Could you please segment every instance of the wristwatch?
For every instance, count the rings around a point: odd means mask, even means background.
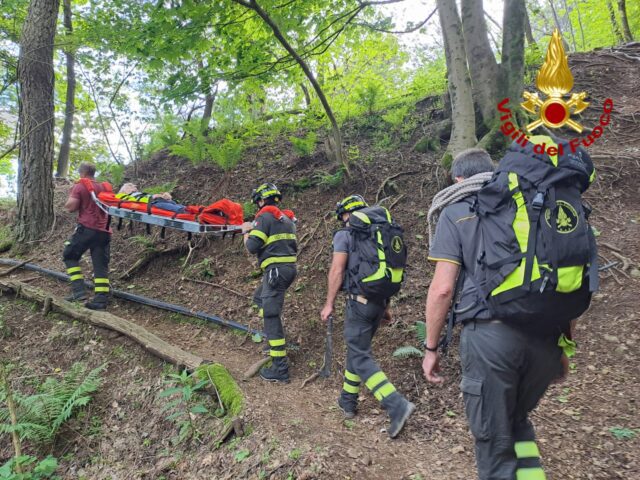
[[[436,347],[432,348],[429,348],[427,345],[427,341],[425,340],[423,345],[425,349],[426,350],[430,352],[437,352],[438,348],[437,344]]]

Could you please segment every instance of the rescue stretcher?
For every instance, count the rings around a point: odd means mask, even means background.
[[[101,210],[112,217],[119,218],[119,229],[123,219],[126,219],[146,224],[148,229],[152,225],[161,227],[164,235],[164,229],[168,228],[192,234],[205,234],[219,236],[230,234],[234,235],[241,232],[241,225],[243,221],[243,213],[242,206],[227,199],[222,199],[208,206],[192,205],[187,205],[185,213],[178,213],[158,208],[148,203],[124,201],[116,197],[109,185],[107,189],[97,194],[91,184],[87,181],[92,199]]]

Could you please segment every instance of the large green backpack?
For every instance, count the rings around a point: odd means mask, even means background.
[[[552,332],[564,327],[588,308],[592,293],[598,288],[597,253],[595,238],[588,221],[589,208],[583,204],[581,195],[595,178],[595,170],[587,152],[582,148],[573,153],[568,143],[564,142],[558,145],[562,153],[551,157],[546,154],[535,154],[531,143],[525,148],[514,143],[501,161],[493,177],[477,194],[476,212],[478,216],[481,243],[477,260],[475,274],[470,276],[476,287],[479,301],[487,306],[493,318],[533,327],[539,331]]]
[[[357,261],[349,262],[354,267],[347,272],[347,288],[350,293],[361,295],[372,300],[384,300],[394,295],[400,290],[404,275],[407,258],[407,250],[403,236],[403,229],[393,221],[389,212],[386,208],[378,206],[371,206],[350,213],[348,230],[352,238],[352,245],[349,255],[355,255]]]

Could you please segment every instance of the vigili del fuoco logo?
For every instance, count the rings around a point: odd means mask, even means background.
[[[524,128],[529,134],[542,125],[549,128],[558,129],[566,126],[581,134],[585,127],[570,117],[585,110],[590,104],[584,100],[587,96],[587,92],[572,93],[569,98],[565,99],[573,88],[574,79],[568,64],[568,58],[565,53],[560,33],[556,28],[548,47],[545,60],[536,78],[537,89],[545,95],[542,99],[537,93],[524,92],[525,101],[520,104],[524,109],[538,117]],[[611,121],[611,113],[613,109],[613,102],[610,97],[604,101],[598,125],[594,126],[588,135],[571,139],[569,143],[572,152],[576,151],[579,146],[589,147],[603,134],[603,130]],[[505,98],[498,105],[498,109],[501,114],[501,132],[524,147],[530,141],[526,133],[518,129],[511,120],[513,115],[508,107],[509,98]],[[534,151],[539,154],[546,152],[550,155],[563,154],[562,145],[548,147],[543,144],[534,146]]]

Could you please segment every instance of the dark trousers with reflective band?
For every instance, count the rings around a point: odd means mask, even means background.
[[[553,379],[558,377],[561,371],[560,356],[562,351],[557,345],[557,338],[538,338],[500,322],[471,321],[464,326],[461,337],[460,352],[463,376],[461,383],[467,418],[475,440],[477,468],[480,480],[545,480],[541,465],[533,427],[528,418],[528,413],[534,409]]]
[[[280,265],[268,267],[264,272],[261,285],[255,290],[253,301],[259,309],[264,320],[264,331],[270,346],[270,355],[273,357],[282,357],[286,356],[285,334],[281,319],[281,315],[286,291],[295,279],[297,272],[294,264],[280,264]]]
[[[367,387],[379,401],[383,401],[397,390],[388,380],[373,357],[371,346],[372,340],[380,324],[381,319],[385,310],[385,306],[369,302],[365,305],[354,300],[348,299],[346,305],[346,314],[344,330],[344,336],[347,347],[347,356],[342,395],[348,398],[349,395],[358,395],[360,382],[364,382]]]
[[[109,233],[88,228],[82,225],[78,225],[72,237],[65,243],[65,247],[63,253],[63,260],[67,268],[67,273],[70,277],[71,282],[84,282],[84,278],[79,263],[80,258],[88,249],[90,251],[94,272],[95,293],[109,294],[109,284],[108,273],[110,257],[110,244],[111,236]]]

